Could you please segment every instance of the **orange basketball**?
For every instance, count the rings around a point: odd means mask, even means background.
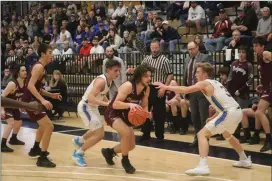
[[[144,110],[130,110],[128,114],[128,118],[131,124],[135,126],[139,126],[145,123],[145,122],[147,118],[150,118],[150,113],[149,113]]]

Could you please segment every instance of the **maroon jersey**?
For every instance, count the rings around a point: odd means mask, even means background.
[[[132,126],[128,119],[128,114],[130,110],[131,109],[113,109],[112,105],[116,98],[118,93],[113,97],[113,98],[111,102],[107,108],[106,108],[104,116],[106,121],[108,125],[112,126],[113,123],[115,118],[121,118],[127,125]],[[140,104],[140,102],[144,96],[146,91],[146,87],[139,93],[137,93],[136,87],[136,83],[131,81],[132,87],[132,93],[129,94],[124,101],[125,103],[129,103]]]
[[[24,97],[23,95],[22,99],[24,102],[38,101],[32,94],[28,88],[26,88],[24,93]],[[39,78],[35,84],[35,86],[38,92],[40,92],[43,86],[43,83],[42,82],[45,76],[46,76],[46,72],[44,71],[43,75]],[[32,70],[35,65],[39,64],[43,65],[39,61],[35,63],[32,67],[29,74],[28,75],[27,79],[26,80],[26,85],[28,86],[30,79],[32,75]]]
[[[268,63],[265,63],[263,60],[263,56],[257,56],[257,57],[259,68],[260,78],[262,86],[263,84],[263,89],[265,93],[272,93],[272,62]]]
[[[26,110],[27,114],[28,112],[29,118],[33,121],[38,121],[42,119],[42,118],[46,116],[46,112],[40,112],[30,111]],[[24,94],[22,98],[22,101],[26,102],[30,102],[35,101],[40,102],[40,101],[36,99],[36,97],[32,95],[32,94],[28,88],[26,88]],[[38,78],[37,83],[36,81],[35,86],[38,92],[40,92],[43,86],[42,80],[43,80],[46,75],[46,72],[44,71],[43,75]],[[33,67],[37,64],[41,64],[41,62],[37,61],[32,67],[26,81],[26,85],[28,86],[30,79],[32,75],[32,71]]]
[[[228,80],[228,90],[234,97],[234,93],[238,90],[241,98],[248,99],[249,93],[249,89],[252,83],[253,77],[253,69],[252,64],[247,61],[243,62],[239,62],[241,61],[237,60],[232,63],[230,72]]]
[[[174,93],[176,92],[171,91],[167,91],[166,93],[166,97],[168,101],[169,101],[174,98],[176,94]]]
[[[23,85],[21,88],[17,80],[12,80],[15,84],[16,85],[15,92],[13,93],[11,93],[6,97],[14,100],[20,100],[22,97],[24,93],[26,87],[25,82],[25,80]],[[5,108],[6,115],[6,119],[13,118],[15,119],[13,120],[18,120],[22,119],[20,117],[20,113],[19,109]]]

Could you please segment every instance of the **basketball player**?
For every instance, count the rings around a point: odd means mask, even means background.
[[[52,58],[52,49],[49,45],[45,44],[40,44],[38,50],[38,54],[40,58],[32,67],[26,81],[26,85],[27,87],[22,98],[22,101],[27,102],[37,101],[44,105],[46,109],[51,110],[53,106],[51,103],[42,97],[42,95],[56,99],[61,100],[61,96],[57,93],[50,93],[42,89],[42,85],[43,85],[42,81],[45,76],[45,66],[51,62]],[[39,126],[37,130],[36,135],[35,143],[33,147],[28,154],[29,156],[33,157],[40,156],[37,161],[36,165],[42,167],[56,167],[56,164],[47,158],[48,153],[47,151],[49,144],[50,140],[54,127],[52,123],[44,111],[42,112],[38,112],[26,110],[30,119],[37,122]],[[42,140],[42,149],[38,146]]]
[[[75,161],[77,165],[81,166],[85,166],[87,165],[84,159],[84,152],[88,149],[96,144],[103,139],[104,135],[103,121],[101,120],[99,111],[98,106],[109,106],[109,101],[106,96],[109,91],[112,81],[117,78],[120,74],[121,63],[116,60],[111,60],[106,62],[105,66],[106,70],[106,73],[101,75],[94,79],[87,89],[77,107],[78,113],[85,125],[89,130],[84,135],[80,137],[76,137],[72,140],[77,150],[75,150],[72,156],[73,160]]]
[[[22,122],[19,109],[8,108],[4,108],[2,107],[1,117],[2,119],[6,119],[6,121],[8,124],[4,131],[1,144],[1,152],[13,152],[13,149],[9,148],[6,144],[6,142],[12,130],[13,130],[13,133],[11,138],[9,142],[9,144],[14,145],[24,145],[25,143],[17,139],[17,135],[21,127],[22,123]],[[12,81],[9,82],[7,86],[4,90],[2,94],[2,96],[10,98],[14,100],[20,100],[24,92],[25,84],[25,79],[27,75],[26,67],[23,65],[19,65],[17,66],[16,66],[13,72],[13,77]]]
[[[129,152],[135,148],[135,138],[133,129],[131,124],[128,119],[128,114],[130,110],[141,109],[148,111],[148,98],[150,90],[149,86],[148,86],[151,80],[151,73],[152,69],[146,64],[142,64],[135,69],[133,77],[131,81],[127,81],[121,85],[118,89],[118,93],[114,97],[109,105],[106,110],[104,115],[106,123],[109,125],[120,134],[121,139],[120,143],[113,148],[104,148],[101,150],[104,157],[106,161],[109,165],[114,165],[113,158],[117,153],[122,153],[122,158],[121,162],[123,167],[127,173],[131,174],[135,172],[136,170],[131,164],[128,157]]]
[[[234,163],[233,166],[238,167],[248,168],[252,167],[252,163],[250,157],[247,157],[238,140],[232,135],[236,129],[242,118],[242,111],[238,104],[221,83],[215,80],[210,79],[213,73],[213,66],[208,63],[197,63],[196,77],[198,82],[195,85],[187,87],[183,86],[166,86],[160,83],[156,83],[159,85],[158,88],[162,88],[168,90],[186,94],[189,94],[194,92],[201,91],[216,111],[216,114],[207,120],[207,123],[203,129],[197,134],[199,147],[200,159],[199,165],[196,168],[188,170],[185,173],[189,175],[209,175],[210,171],[207,162],[207,158],[209,149],[208,138],[216,134],[223,134],[223,136],[231,145],[239,155],[240,159],[239,163]]]

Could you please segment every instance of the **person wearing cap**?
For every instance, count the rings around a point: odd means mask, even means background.
[[[191,6],[188,13],[188,19],[186,21],[186,34],[189,34],[190,32],[190,27],[196,26],[197,30],[197,34],[201,34],[201,26],[205,26],[206,25],[205,14],[204,10],[196,1],[192,1],[191,4]]]
[[[224,46],[224,42],[228,36],[229,38],[231,34],[231,27],[232,23],[228,18],[226,14],[224,9],[220,9],[219,14],[219,21],[216,22],[214,28],[214,30],[212,35],[209,40],[208,38],[205,43],[205,49],[211,52],[220,51]]]
[[[169,44],[169,49],[170,53],[173,53],[175,50],[176,45],[180,40],[181,42],[181,38],[178,32],[174,28],[170,26],[168,21],[166,20],[162,22],[162,29],[163,27],[162,35],[162,39],[160,41],[160,48],[162,52],[165,51],[165,45],[168,44]]]
[[[248,9],[246,14],[244,8],[240,7],[238,7],[237,10],[238,16],[233,22],[233,24],[231,28],[232,31],[237,30],[239,30],[241,34],[241,38],[248,40],[251,44],[252,37],[253,39],[252,35],[251,31],[252,31],[256,30],[258,21],[257,15],[253,9]],[[227,45],[228,46],[232,39],[233,38],[229,38],[225,40],[225,45]]]
[[[92,47],[91,43],[90,45],[88,39],[84,37],[82,42],[82,46],[80,50],[80,54],[79,52],[80,56],[78,58],[79,61],[77,61],[78,70],[79,72],[84,70],[83,69],[86,65],[87,63],[88,65],[88,58],[90,54],[90,51]],[[82,62],[79,62],[80,61]]]

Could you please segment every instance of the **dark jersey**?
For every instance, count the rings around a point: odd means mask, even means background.
[[[25,80],[23,86],[24,87],[20,87],[19,82],[16,80],[12,80],[15,84],[16,85],[15,92],[13,93],[11,93],[6,97],[14,100],[20,100],[22,97],[24,93],[26,87],[25,82]]]
[[[107,123],[111,126],[114,121],[114,118],[121,118],[127,125],[132,126],[128,119],[128,114],[130,110],[131,109],[113,109],[112,105],[116,98],[118,93],[113,97],[113,98],[110,104],[106,109],[104,116]],[[137,93],[136,87],[136,83],[131,81],[130,81],[132,85],[132,93],[128,94],[124,101],[125,103],[129,103],[140,104],[140,102],[144,96],[146,91],[146,87],[139,93]]]
[[[174,93],[176,92],[171,91],[167,91],[166,93],[166,97],[168,101],[169,101],[174,98],[176,94]]]
[[[23,96],[22,99],[25,102],[29,102],[37,100],[32,94],[29,89],[26,88]],[[45,76],[46,76],[46,72],[44,71],[43,75],[41,76],[40,77],[35,84],[35,86],[38,92],[40,92],[43,86],[43,82],[42,82]],[[26,81],[26,86],[28,86],[30,80],[32,75],[32,70],[35,65],[40,64],[42,63],[38,61],[38,62],[35,63],[31,68],[30,73],[29,73],[27,78]]]
[[[252,64],[247,61],[243,62],[237,60],[232,63],[231,67],[230,76],[229,74],[228,90],[231,94],[232,96],[238,90],[240,93],[240,97],[248,98],[249,93],[249,89],[252,83],[253,75],[253,69]]]
[[[260,78],[262,86],[263,84],[263,89],[265,93],[272,93],[272,62],[268,63],[266,63],[263,61],[263,57],[261,56],[257,56],[257,57],[259,68]]]

